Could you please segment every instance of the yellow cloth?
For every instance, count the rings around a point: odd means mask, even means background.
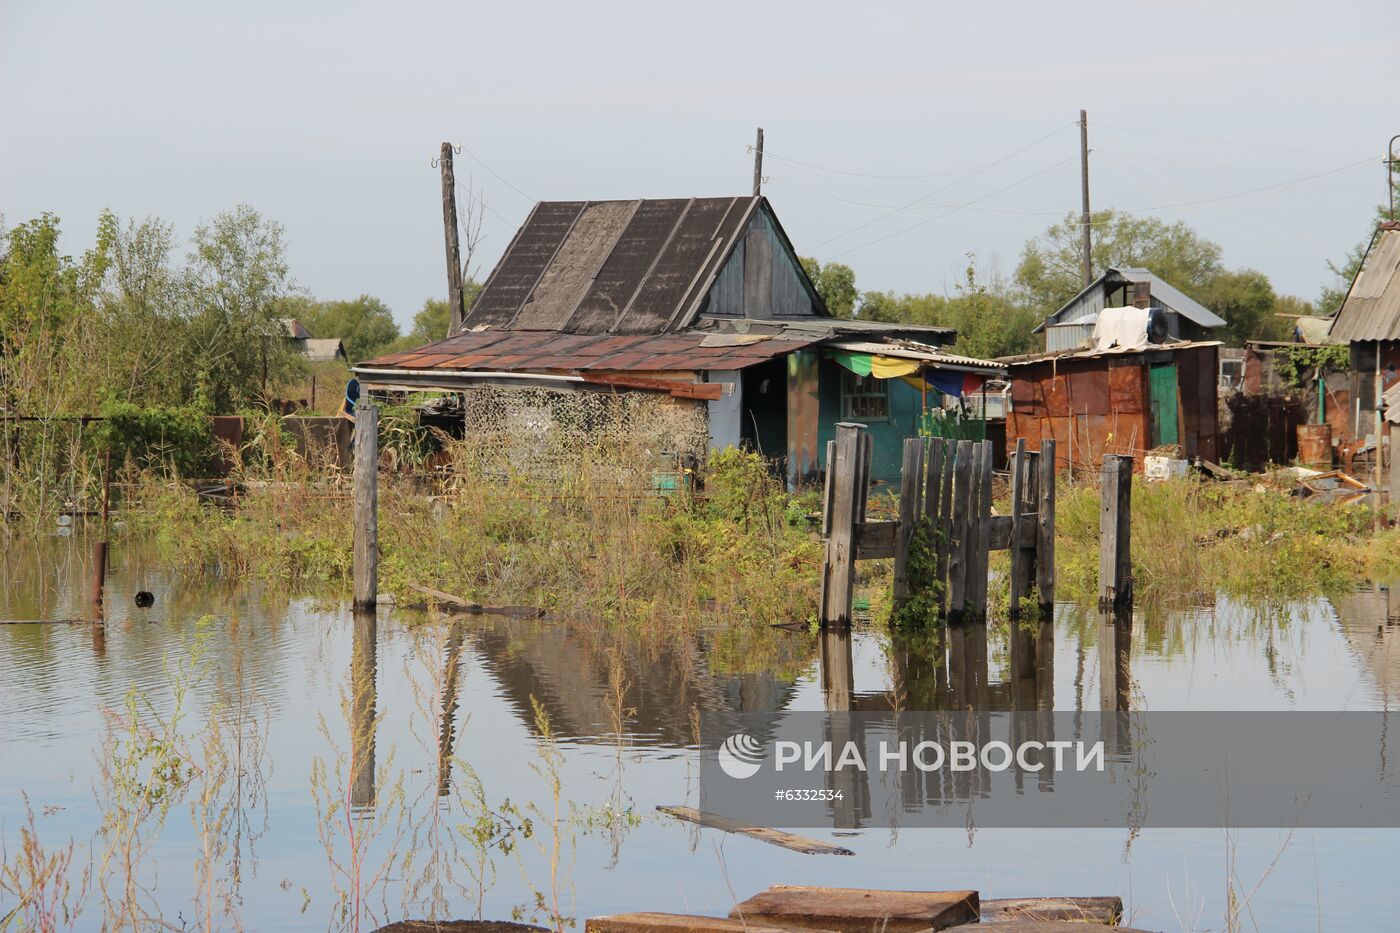
[[[917,372],[921,365],[918,361],[905,359],[887,357],[875,355],[871,359],[871,374],[877,378],[884,379],[906,376]]]

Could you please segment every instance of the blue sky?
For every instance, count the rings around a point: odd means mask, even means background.
[[[1093,203],[1185,220],[1224,246],[1227,265],[1261,269],[1281,291],[1313,298],[1328,276],[1326,266],[1368,233],[1373,208],[1384,197],[1383,151],[1400,126],[1390,69],[1400,56],[1400,4],[1376,3],[763,4],[195,3],[0,2],[0,210],[11,225],[46,209],[62,217],[70,252],[87,246],[100,209],[170,220],[182,236],[219,211],[244,201],[284,224],[298,283],[323,299],[377,294],[406,322],[425,298],[445,293],[438,177],[430,162],[444,138],[465,146],[457,166],[487,203],[479,261],[487,272],[533,200],[708,195],[748,192],[755,125],[767,131],[766,192],[800,251],[852,264],[862,288],[941,292],[951,287],[971,252],[988,272],[1011,273],[1023,242],[1079,203],[1076,118],[1089,110]]]

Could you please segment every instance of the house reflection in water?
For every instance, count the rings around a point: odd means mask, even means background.
[[[1339,626],[1352,651],[1369,672],[1382,699],[1387,702],[1400,696],[1400,587],[1375,586],[1332,601],[1337,614]]]

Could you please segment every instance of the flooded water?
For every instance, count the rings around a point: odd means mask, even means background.
[[[121,788],[156,786],[150,745],[127,771],[111,750],[131,707],[148,723],[181,711],[181,767],[215,772],[201,726],[212,718],[223,724],[218,747],[232,750],[213,804],[174,791],[159,827],[149,818],[134,838],[143,903],[176,925],[196,922],[213,890],[217,928],[318,929],[349,927],[337,891],[359,892],[366,928],[408,916],[510,917],[514,908],[558,901],[560,913],[577,918],[631,909],[725,914],[734,903],[774,883],[979,889],[984,897],[1121,894],[1133,924],[1151,930],[1224,929],[1228,886],[1249,903],[1239,927],[1278,931],[1391,928],[1400,906],[1393,866],[1400,860],[1400,831],[1173,830],[888,830],[875,825],[838,838],[856,857],[809,856],[655,817],[657,805],[695,803],[695,716],[708,709],[747,711],[977,705],[992,708],[1203,710],[1246,709],[1365,710],[1390,708],[1400,687],[1400,592],[1381,589],[1261,614],[1231,603],[1136,618],[1130,637],[1101,637],[1097,617],[1063,605],[1035,641],[1033,670],[1021,664],[1003,632],[967,629],[942,651],[897,649],[871,631],[838,640],[774,629],[745,638],[717,629],[671,643],[620,640],[558,621],[476,620],[453,624],[401,611],[356,618],[344,606],[255,584],[234,589],[168,574],[130,548],[113,547],[105,634],[85,625],[0,625],[0,835],[11,858],[18,848],[27,794],[42,844],[79,843],[76,865],[86,864],[94,833],[121,812]],[[87,614],[87,549],[73,539],[10,548],[0,565],[0,619],[81,618]],[[478,827],[477,791],[499,817],[485,835],[516,842],[513,853],[489,848],[487,865],[462,828]],[[554,777],[573,817],[551,833]],[[536,704],[555,733],[557,760],[541,745]],[[95,927],[103,898],[94,890],[79,928]],[[154,606],[135,607],[137,590],[154,592]],[[510,834],[529,817],[534,835]]]

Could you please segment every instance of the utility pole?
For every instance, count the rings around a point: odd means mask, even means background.
[[[1082,236],[1082,244],[1083,286],[1088,287],[1092,281],[1091,236],[1091,215],[1089,193],[1089,176],[1087,122],[1087,112],[1081,108],[1080,115],[1082,203],[1082,216],[1081,220]]]
[[[764,130],[761,127],[757,128],[756,141],[754,149],[754,161],[753,194],[756,198],[761,194],[762,166],[764,139]]]
[[[439,162],[441,170],[442,200],[448,282],[448,300],[450,320],[448,336],[457,332],[463,324],[464,311],[458,225],[455,197],[455,180],[453,164],[453,145],[449,142],[442,142],[440,152]]]

